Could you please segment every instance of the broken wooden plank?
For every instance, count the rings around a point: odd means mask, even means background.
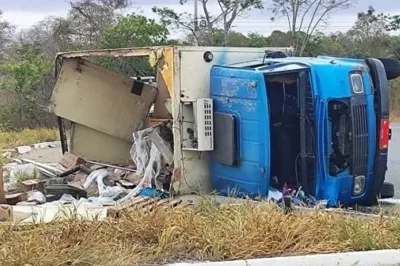
[[[132,132],[144,127],[150,108],[154,101],[157,91],[155,87],[140,82],[129,77],[112,71],[86,60],[81,59],[64,59],[61,70],[59,75],[50,100],[49,107],[50,111],[59,116],[87,127],[127,141],[132,141]]]
[[[153,130],[149,135],[150,138],[152,142],[157,148],[158,149],[165,160],[165,162],[169,164],[170,166],[173,162],[173,158],[174,159],[172,150],[170,144],[165,141],[159,134],[156,130]]]
[[[149,198],[145,198],[139,197],[137,198],[129,199],[120,203],[118,203],[114,206],[108,208],[107,211],[107,216],[110,217],[115,217],[113,218],[119,217],[120,212],[128,208],[145,201],[149,200]]]
[[[62,173],[63,171],[54,167],[41,163],[28,159],[22,158],[21,160],[24,162],[34,164],[34,165],[40,167],[38,168],[43,168],[43,169],[48,171],[52,173],[57,175]]]
[[[89,163],[101,166],[117,169],[123,170],[131,172],[136,172],[136,169],[129,168],[123,167],[118,166],[109,164],[103,163],[92,161],[86,161]]]
[[[153,51],[164,48],[166,48],[169,46],[155,46],[151,47],[128,48],[109,49],[87,50],[81,51],[63,52],[57,54],[57,57],[68,58],[92,57],[94,56],[109,57],[138,57],[149,56]]]

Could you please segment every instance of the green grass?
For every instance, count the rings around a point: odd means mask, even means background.
[[[19,131],[6,131],[0,132],[0,148],[13,148],[24,145],[29,145],[42,142],[59,140],[59,134],[57,129],[51,129],[42,128],[40,129],[26,129]]]
[[[151,213],[140,208],[127,211],[118,219],[111,219],[104,221],[83,221],[75,218],[70,220],[36,225],[0,225],[0,261],[5,265],[127,265],[158,263],[187,260],[230,260],[280,256],[359,251],[400,248],[400,219],[386,219],[382,216],[369,220],[362,220],[339,214],[317,211],[309,213],[296,212],[285,214],[275,206],[267,203],[256,205],[246,204],[234,206],[218,206],[212,201],[206,200],[195,208],[182,207],[173,209],[163,206],[155,207]]]
[[[25,181],[30,180],[38,179],[39,177],[38,173],[36,172],[33,173],[33,174],[22,171],[20,172],[16,172],[15,175],[16,178],[18,183],[20,183],[20,184]]]

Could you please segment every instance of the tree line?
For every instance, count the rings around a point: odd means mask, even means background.
[[[54,84],[53,73],[53,61],[56,54],[62,51],[168,45],[232,46],[239,47],[283,47],[292,46],[297,56],[309,56],[326,55],[361,58],[370,57],[393,57],[400,58],[400,36],[395,34],[400,28],[400,16],[380,13],[370,7],[354,15],[357,20],[347,32],[324,33],[321,28],[328,24],[331,15],[354,6],[358,0],[214,0],[197,0],[199,15],[178,12],[168,7],[156,6],[151,10],[160,18],[156,20],[144,16],[140,11],[132,12],[132,4],[130,0],[76,0],[70,2],[68,13],[65,17],[48,17],[28,29],[18,31],[13,24],[3,20],[0,10],[0,125],[3,130],[21,129],[27,127],[48,127],[56,125],[54,117],[46,112],[46,105]],[[255,31],[246,35],[235,30],[235,21],[256,9],[268,10],[272,16],[264,19],[271,20],[283,19],[287,24],[287,31],[274,30],[268,37]],[[140,76],[155,75],[154,71],[143,58],[92,58],[98,63],[106,67],[130,76]],[[392,111],[396,112],[400,106],[400,82],[393,81],[390,92]],[[187,0],[177,0],[183,5],[194,5]],[[211,11],[211,4],[218,4],[219,9]],[[172,32],[181,31],[179,39]]]

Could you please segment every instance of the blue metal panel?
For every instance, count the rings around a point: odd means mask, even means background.
[[[334,206],[341,204],[353,204],[369,198],[373,183],[373,178],[376,132],[376,125],[374,109],[374,97],[372,93],[369,75],[366,69],[363,70],[363,79],[367,104],[367,111],[368,143],[368,173],[366,177],[366,188],[365,193],[356,197],[352,195],[353,183],[354,178],[349,169],[336,176],[330,176],[328,169],[329,155],[331,152],[331,131],[327,111],[327,102],[332,99],[350,98],[352,96],[351,85],[349,79],[349,73],[362,66],[355,60],[354,61],[348,60],[346,65],[340,66],[318,65],[312,68],[314,81],[314,87],[319,95],[317,101],[317,120],[318,158],[316,185],[316,195],[318,199],[325,199],[329,201],[329,205]]]
[[[307,65],[311,68],[313,94],[315,98],[316,106],[317,156],[315,194],[318,199],[327,199],[331,205],[356,203],[368,198],[373,184],[374,156],[375,152],[376,132],[374,102],[368,70],[364,60],[328,57],[310,58],[302,58],[290,57],[279,59],[265,59],[266,66],[251,69],[250,64],[246,69],[241,65],[229,67],[214,67],[211,72],[211,96],[214,100],[214,111],[219,112],[233,114],[237,120],[238,164],[233,166],[222,165],[211,156],[211,174],[213,187],[222,194],[229,195],[231,189],[241,194],[267,196],[270,174],[270,144],[268,108],[265,83],[262,74],[278,72],[276,66],[294,63]],[[362,72],[365,89],[365,97],[367,103],[368,151],[367,161],[368,165],[366,180],[366,190],[364,194],[357,197],[352,196],[353,182],[353,177],[349,169],[336,176],[329,176],[329,155],[331,151],[331,131],[327,111],[327,103],[333,99],[350,99],[352,95],[349,73],[356,70]]]
[[[211,71],[210,87],[211,97],[214,101],[214,112],[233,114],[236,120],[236,129],[238,149],[237,153],[238,157],[237,163],[233,166],[225,165],[216,160],[211,153],[211,176],[213,189],[217,190],[221,195],[230,195],[234,194],[240,196],[246,195],[267,197],[268,193],[270,173],[270,145],[269,124],[268,107],[266,99],[266,89],[263,74],[259,72],[249,69],[240,69],[219,67],[215,66]]]

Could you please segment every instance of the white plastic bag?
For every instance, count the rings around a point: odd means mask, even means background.
[[[152,128],[148,129],[147,129],[139,131],[133,133],[133,137],[134,143],[131,148],[130,153],[131,157],[134,162],[136,166],[136,173],[139,175],[143,175],[148,163],[150,157],[151,141],[149,137],[149,133],[153,130]]]
[[[108,171],[105,169],[99,169],[90,173],[88,177],[87,177],[85,182],[83,186],[83,187],[86,191],[93,183],[96,179],[96,181],[100,179],[102,180],[103,179],[108,175]],[[105,184],[102,181],[103,185]]]
[[[29,191],[27,194],[27,201],[32,202],[45,203],[46,201],[46,197],[42,192],[38,191]]]

